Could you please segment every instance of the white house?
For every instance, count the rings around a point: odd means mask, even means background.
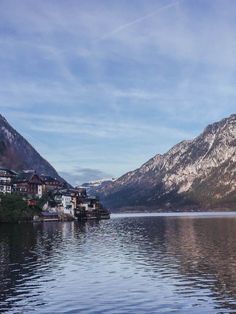
[[[76,205],[74,199],[74,198],[70,192],[65,191],[59,191],[55,196],[55,201],[59,202],[58,203],[58,210],[63,213],[68,215],[75,216],[75,209]]]
[[[12,191],[12,180],[16,175],[17,174],[13,171],[5,168],[0,168],[0,193],[4,193],[4,194],[13,192]]]

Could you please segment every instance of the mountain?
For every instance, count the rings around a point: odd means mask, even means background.
[[[99,194],[104,204],[114,210],[120,209],[139,208],[143,210],[147,208],[161,211],[164,210],[182,210],[226,208],[236,208],[236,114],[208,126],[198,137],[191,141],[183,141],[172,148],[166,153],[162,155],[159,154],[155,156],[136,170],[129,172],[118,179],[114,182],[97,189],[97,194]]]
[[[27,169],[34,170],[40,174],[44,174],[49,175],[62,181],[64,181],[58,174],[56,170],[29,144],[27,140],[26,140],[14,129],[11,126],[4,117],[0,114],[0,167],[8,168],[16,171],[29,170]]]
[[[92,195],[97,192],[96,191],[96,190],[102,188],[115,181],[115,179],[113,178],[109,179],[108,178],[104,179],[96,180],[85,183],[83,183],[81,187],[86,188],[88,194]]]

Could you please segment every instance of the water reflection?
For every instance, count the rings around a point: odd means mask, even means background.
[[[236,311],[236,218],[230,218],[132,217],[120,217],[108,221],[83,223],[60,223],[1,225],[0,232],[0,306],[1,312],[15,313],[20,312],[54,313],[58,312],[115,313],[171,313],[227,313]]]
[[[236,310],[236,241],[236,220],[226,219],[198,219],[188,220],[169,220],[168,225],[167,243],[169,252],[178,258],[179,264],[179,272],[192,281],[195,289],[202,289],[210,286],[212,293],[212,297],[218,301],[217,307],[222,307]],[[178,237],[172,237],[175,233]]]

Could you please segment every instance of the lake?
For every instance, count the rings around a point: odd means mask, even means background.
[[[0,313],[154,313],[236,313],[236,214],[204,214],[128,215],[113,215],[110,220],[97,222],[93,221],[84,223],[70,222],[56,222],[37,224],[0,225]]]

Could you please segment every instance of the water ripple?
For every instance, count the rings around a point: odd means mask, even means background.
[[[0,233],[0,312],[9,313],[135,313],[236,313],[236,218],[222,217],[171,217],[125,217],[119,216],[108,221],[83,223],[49,223],[33,225],[25,224],[10,226],[1,226]]]

